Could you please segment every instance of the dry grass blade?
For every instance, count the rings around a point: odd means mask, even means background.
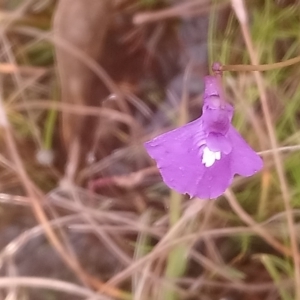
[[[90,107],[82,105],[76,105],[64,103],[55,103],[48,101],[43,100],[43,102],[39,101],[33,101],[29,103],[23,104],[19,104],[11,105],[11,109],[19,110],[21,111],[25,109],[39,110],[43,110],[54,109],[70,114],[86,115],[95,116],[99,116],[107,118],[127,125],[133,130],[138,130],[139,126],[135,120],[131,116],[118,111],[107,108],[100,107]]]
[[[134,24],[139,25],[151,22],[155,22],[167,19],[169,18],[182,17],[184,16],[189,17],[197,15],[198,16],[202,14],[207,13],[211,8],[211,2],[206,0],[202,1],[194,0],[190,0],[185,3],[174,6],[170,8],[163,9],[159,11],[142,13],[139,13],[134,16],[133,21]],[[223,2],[215,6],[214,5],[214,9],[219,9],[223,8],[229,4],[228,0]]]

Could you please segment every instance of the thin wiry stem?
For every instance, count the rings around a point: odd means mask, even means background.
[[[204,0],[206,1],[191,0],[193,1],[184,1],[183,3],[156,11],[150,12],[140,12],[136,14],[133,18],[133,22],[135,25],[139,25],[151,22],[156,22],[167,19],[172,18],[186,16],[198,16],[206,13],[211,10],[211,5],[210,1]],[[214,7],[217,9],[222,9],[229,4],[225,1]]]
[[[295,229],[291,206],[290,203],[290,198],[287,181],[284,172],[284,168],[281,157],[279,152],[273,152],[273,155],[278,176],[286,212],[287,221],[290,234],[291,246],[293,255],[295,276],[295,299],[300,299],[300,259],[298,250],[297,237]],[[240,24],[245,43],[249,53],[252,65],[256,65],[259,63],[256,51],[252,41],[248,21],[247,11],[243,0],[232,0],[232,5]],[[274,149],[278,148],[276,136],[272,121],[270,110],[268,104],[267,97],[261,74],[259,72],[255,72],[254,74],[257,86],[259,91],[262,108],[272,148]]]
[[[114,120],[128,125],[133,130],[138,130],[140,125],[129,115],[123,113],[112,109],[100,107],[94,107],[82,105],[69,104],[50,101],[45,100],[41,101],[37,100],[29,103],[21,104],[16,104],[9,106],[13,109],[18,110],[25,110],[30,109],[34,110],[39,109],[37,110],[48,109],[53,109],[67,113],[79,115],[84,115],[99,116]]]
[[[221,70],[224,71],[234,71],[238,72],[253,71],[260,71],[260,72],[264,71],[268,71],[277,69],[281,69],[281,68],[290,66],[295,64],[300,63],[300,56],[298,56],[291,59],[284,61],[271,64],[251,65],[225,65],[221,66]]]

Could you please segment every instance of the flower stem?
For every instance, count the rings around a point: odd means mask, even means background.
[[[58,116],[57,110],[53,109],[51,109],[48,113],[46,120],[46,125],[44,131],[44,149],[46,149],[48,150],[52,148],[52,143],[55,126],[55,125],[57,118],[57,114]]]
[[[172,190],[171,192],[171,196],[170,211],[169,210],[170,216],[169,215],[170,220],[170,227],[174,226],[180,218],[181,214],[181,204],[182,196],[174,191]]]
[[[165,272],[165,278],[171,282],[175,279],[183,275],[185,271],[187,262],[185,256],[186,258],[186,252],[187,250],[185,245],[180,244],[171,250],[168,256],[167,261],[167,266]],[[179,194],[172,190],[170,200],[170,217],[169,215],[170,228],[174,226],[179,220],[181,216],[181,209],[182,195]],[[179,299],[179,298],[176,292],[172,287],[169,286],[163,289],[163,295],[162,299],[167,300],[175,300]]]
[[[238,71],[236,72],[242,71],[246,71],[244,72],[251,71],[267,71],[281,68],[293,65],[299,63],[300,63],[300,55],[294,58],[281,62],[274,63],[270,64],[252,65],[225,65],[221,66],[221,71]]]

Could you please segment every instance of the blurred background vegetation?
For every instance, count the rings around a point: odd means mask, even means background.
[[[253,54],[261,65],[284,61],[299,55],[300,35],[300,4],[298,0],[262,0],[244,1],[248,22],[242,25],[236,15],[238,1],[213,0],[0,0],[0,118],[0,224],[1,299],[106,299],[165,300],[192,299],[211,300],[300,299],[300,270],[298,252],[300,199],[299,64],[262,73],[263,95],[252,72],[224,72],[223,81],[228,99],[235,107],[234,124],[251,146],[264,157],[265,170],[251,178],[236,178],[231,188],[218,200],[189,199],[170,190],[163,184],[154,163],[145,152],[142,143],[160,133],[201,116],[203,77],[210,73],[211,62],[218,61],[225,65],[253,64]],[[270,150],[274,147],[266,121],[267,117],[262,99],[265,94],[276,139],[277,159]],[[246,46],[244,26],[250,33],[253,50]]]

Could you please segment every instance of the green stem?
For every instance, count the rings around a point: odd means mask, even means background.
[[[169,210],[170,216],[170,227],[174,226],[180,218],[181,214],[181,204],[182,196],[172,190],[171,192],[171,196],[170,211]]]
[[[52,144],[54,129],[57,117],[57,110],[53,109],[52,109],[48,112],[47,117],[44,132],[44,144],[43,142],[44,149],[48,149],[47,150],[52,148]]]
[[[185,257],[186,251],[186,246],[182,245],[178,245],[173,249],[170,252],[167,259],[167,265],[165,273],[165,278],[171,282],[172,282],[172,279],[176,279],[184,274],[186,267],[186,261]],[[172,190],[171,192],[169,216],[170,220],[170,228],[173,227],[177,223],[181,216],[181,209],[182,195],[179,194]],[[163,298],[161,299],[168,300],[175,300],[179,299],[177,294],[175,290],[170,287],[166,287],[163,291]]]
[[[55,125],[57,118],[58,113],[57,110],[53,109],[52,109],[48,112],[45,124],[44,133],[44,138],[43,145],[44,149],[48,150],[52,148],[52,144],[54,131]],[[57,94],[58,94],[57,87],[54,87],[53,95],[53,99],[58,99]],[[53,100],[53,102],[56,102],[56,100]]]

